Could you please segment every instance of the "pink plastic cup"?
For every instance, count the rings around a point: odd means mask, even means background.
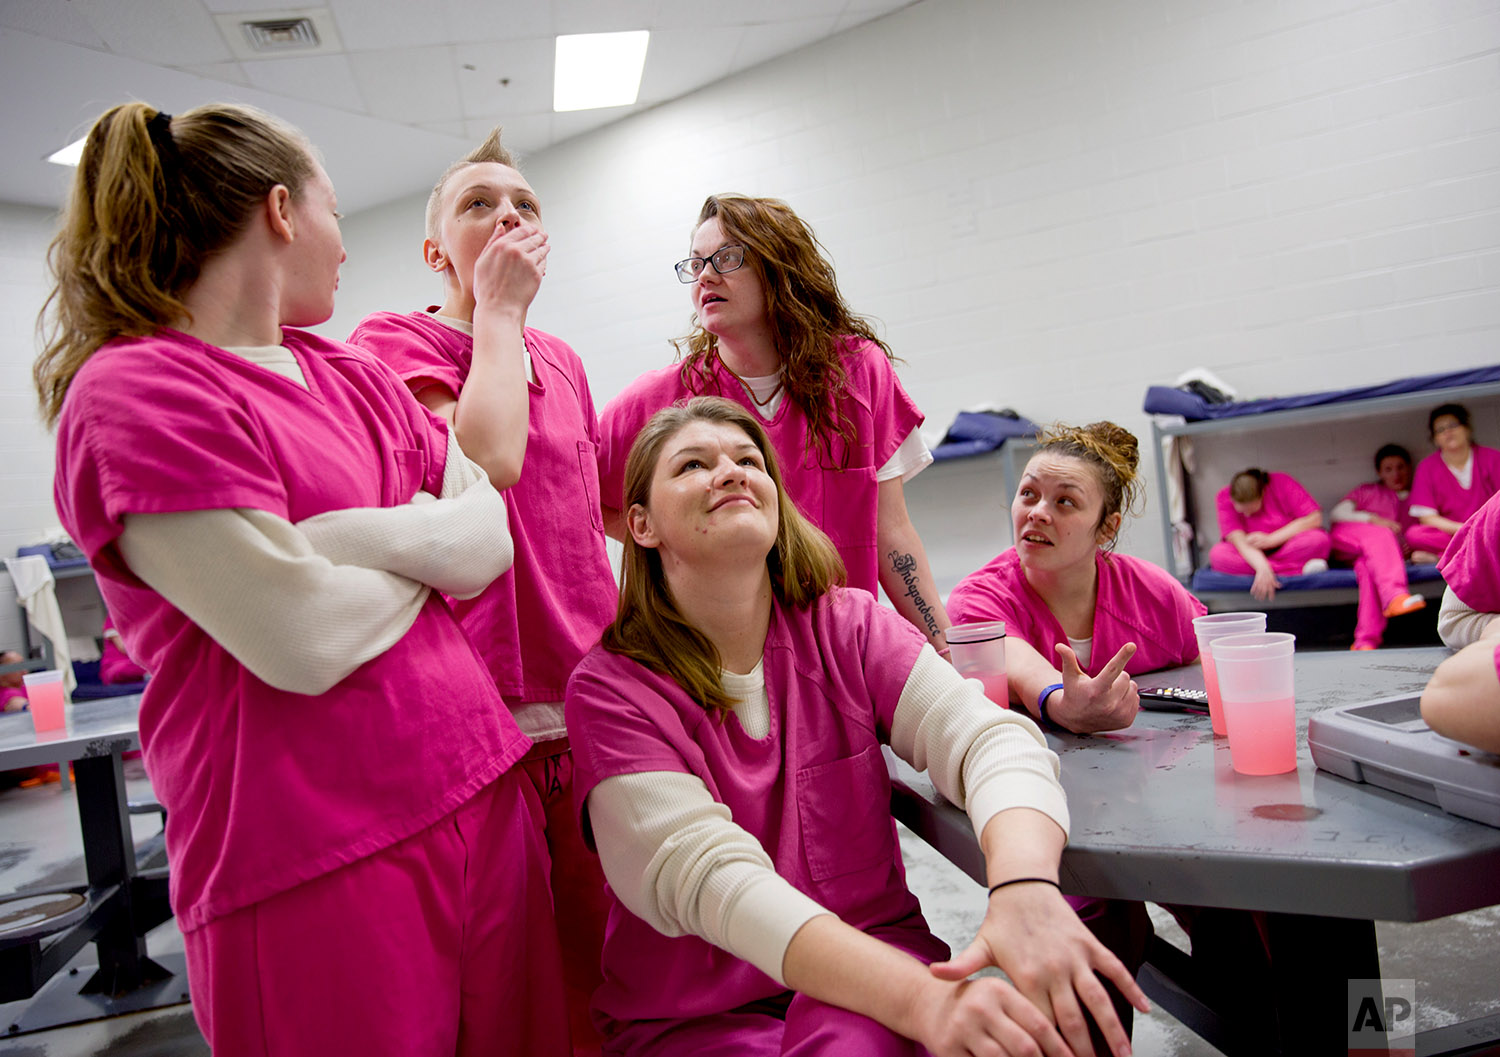
[[[1209,646],[1215,639],[1230,635],[1265,632],[1266,614],[1262,612],[1229,612],[1202,616],[1192,619],[1204,673],[1205,688],[1208,695],[1212,729],[1215,735],[1223,736],[1227,734],[1215,664]]]
[[[956,670],[966,678],[978,679],[984,687],[985,694],[991,701],[1008,708],[1009,700],[1005,650],[1005,624],[1001,621],[955,625],[948,628],[945,637],[950,650],[950,658]]]
[[[1294,636],[1287,633],[1260,633],[1228,636],[1215,639],[1210,645],[1218,677],[1233,769],[1243,775],[1275,775],[1296,769],[1296,718],[1294,684]]]
[[[29,710],[35,729],[38,734],[65,728],[65,689],[62,670],[53,669],[39,672],[26,673],[23,678],[29,705]]]

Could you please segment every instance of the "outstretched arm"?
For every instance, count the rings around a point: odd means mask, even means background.
[[[1074,733],[1088,733],[1126,728],[1132,723],[1139,710],[1139,697],[1136,684],[1123,669],[1138,647],[1128,642],[1094,678],[1083,673],[1071,648],[1060,643],[1056,649],[1057,664],[1051,663],[1029,644],[1017,636],[1006,639],[1006,660],[1012,701],[1021,704],[1034,718],[1041,719],[1038,699],[1044,688],[1061,683],[1061,689],[1052,691],[1047,697],[1048,719]]]

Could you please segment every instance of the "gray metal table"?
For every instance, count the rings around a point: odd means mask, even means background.
[[[131,833],[122,754],[139,747],[137,720],[141,698],[137,695],[74,704],[66,730],[38,737],[26,713],[0,715],[0,770],[73,760],[87,879],[88,916],[82,922],[45,940],[0,950],[0,1003],[35,997],[15,1023],[0,1024],[0,1033],[19,1034],[64,1024],[187,1001],[186,972],[180,954],[153,959],[146,954],[145,933],[170,918],[166,867],[142,869]],[[78,977],[52,977],[91,941],[97,950],[99,968],[79,985]]]
[[[1049,745],[1059,753],[1073,827],[1060,874],[1065,892],[1091,896],[1266,911],[1281,995],[1266,998],[1279,1006],[1284,1052],[1336,1052],[1331,1048],[1302,1049],[1310,1039],[1345,1047],[1347,980],[1380,978],[1373,920],[1423,921],[1500,903],[1500,830],[1458,818],[1424,803],[1315,770],[1306,742],[1306,719],[1321,709],[1419,690],[1448,650],[1422,649],[1300,654],[1295,661],[1299,740],[1297,771],[1282,776],[1248,777],[1232,772],[1226,738],[1214,739],[1206,716],[1145,712],[1125,731],[1089,736],[1048,733]],[[936,795],[928,780],[891,757],[896,784],[892,812],[939,851],[983,884],[984,865],[966,816]],[[1202,687],[1202,669],[1194,666],[1145,677],[1153,684]]]

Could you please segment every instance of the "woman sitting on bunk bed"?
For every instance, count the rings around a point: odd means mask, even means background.
[[[1271,599],[1281,584],[1278,577],[1327,571],[1331,544],[1329,534],[1323,530],[1321,508],[1298,481],[1286,474],[1251,468],[1236,474],[1230,485],[1217,494],[1217,511],[1222,539],[1210,551],[1210,565],[1214,570],[1235,575],[1252,575],[1251,595],[1262,602]]]

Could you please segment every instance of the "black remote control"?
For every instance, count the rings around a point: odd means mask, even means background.
[[[1156,711],[1181,711],[1207,714],[1208,706],[1208,696],[1205,690],[1188,688],[1156,686],[1150,687],[1138,687],[1141,708]]]

